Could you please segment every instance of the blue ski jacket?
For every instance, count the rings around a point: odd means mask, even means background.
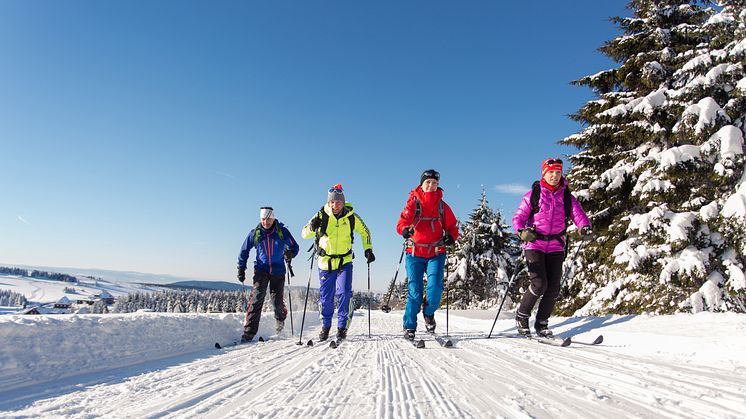
[[[238,268],[246,268],[251,248],[256,248],[256,259],[254,263],[254,271],[260,271],[269,273],[271,275],[285,275],[286,271],[284,260],[284,251],[287,247],[295,256],[299,251],[299,246],[287,228],[281,223],[275,221],[274,225],[267,231],[260,225],[250,231],[245,239],[238,257]],[[257,229],[259,230],[258,239],[255,244]],[[282,232],[282,239],[278,233],[279,228]]]

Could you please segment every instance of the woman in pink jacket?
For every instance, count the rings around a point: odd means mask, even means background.
[[[516,313],[516,325],[518,333],[524,336],[530,336],[529,318],[536,301],[541,297],[534,324],[537,335],[543,337],[554,337],[548,326],[548,320],[553,310],[559,295],[563,261],[565,257],[566,224],[570,219],[580,230],[581,237],[590,238],[591,234],[590,221],[578,201],[568,191],[566,195],[567,182],[562,176],[562,160],[553,157],[542,161],[542,176],[539,182],[539,196],[537,209],[531,203],[531,190],[524,196],[512,219],[513,227],[523,242],[524,253],[530,280],[530,286],[523,296]],[[572,205],[565,207],[566,196],[570,199]],[[570,213],[565,215],[566,207]]]

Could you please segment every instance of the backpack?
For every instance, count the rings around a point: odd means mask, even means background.
[[[438,202],[438,210],[439,216],[438,218],[430,217],[420,217],[422,210],[422,205],[418,197],[415,194],[414,198],[416,207],[415,212],[413,224],[418,224],[416,223],[422,220],[429,221],[432,223],[436,220],[440,220],[442,229],[445,230],[444,203],[442,199]]]
[[[255,246],[258,242],[260,237],[260,233],[262,226],[260,222],[254,230],[254,242]],[[282,231],[282,229],[279,225],[279,223],[275,219],[273,226],[277,232],[280,239],[284,242],[284,235]]]
[[[326,234],[326,230],[329,222],[329,216],[324,209],[323,205],[318,212],[317,217],[321,220],[321,224],[319,229],[316,233],[316,244],[318,244],[319,239]],[[351,245],[354,242],[354,237],[355,217],[354,213],[351,217],[348,217],[350,226]],[[345,208],[351,208],[349,207],[345,206]]]
[[[533,217],[539,211],[540,187],[540,181],[535,181],[532,185],[532,190],[530,198],[531,208],[531,213],[529,214],[529,218]],[[565,225],[568,226],[572,221],[571,217],[572,215],[572,208],[571,193],[570,189],[568,185],[566,185],[564,191],[564,195],[563,199],[565,219]]]

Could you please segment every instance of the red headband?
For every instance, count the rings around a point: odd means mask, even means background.
[[[562,160],[558,158],[548,158],[542,162],[542,170],[541,174],[542,178],[543,178],[547,171],[558,170],[562,172],[563,168],[562,164]]]

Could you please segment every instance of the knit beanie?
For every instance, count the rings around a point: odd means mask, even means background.
[[[541,178],[543,178],[546,172],[553,170],[559,170],[561,173],[563,169],[562,163],[563,164],[562,160],[558,158],[548,158],[542,162]]]
[[[439,173],[433,169],[430,169],[426,170],[422,173],[420,181],[420,185],[422,185],[425,180],[430,179],[434,179],[438,181],[439,181],[440,177]]]
[[[345,198],[343,188],[341,184],[336,184],[331,188],[329,189],[328,194],[327,202],[329,202],[333,200],[340,200],[345,203]]]

